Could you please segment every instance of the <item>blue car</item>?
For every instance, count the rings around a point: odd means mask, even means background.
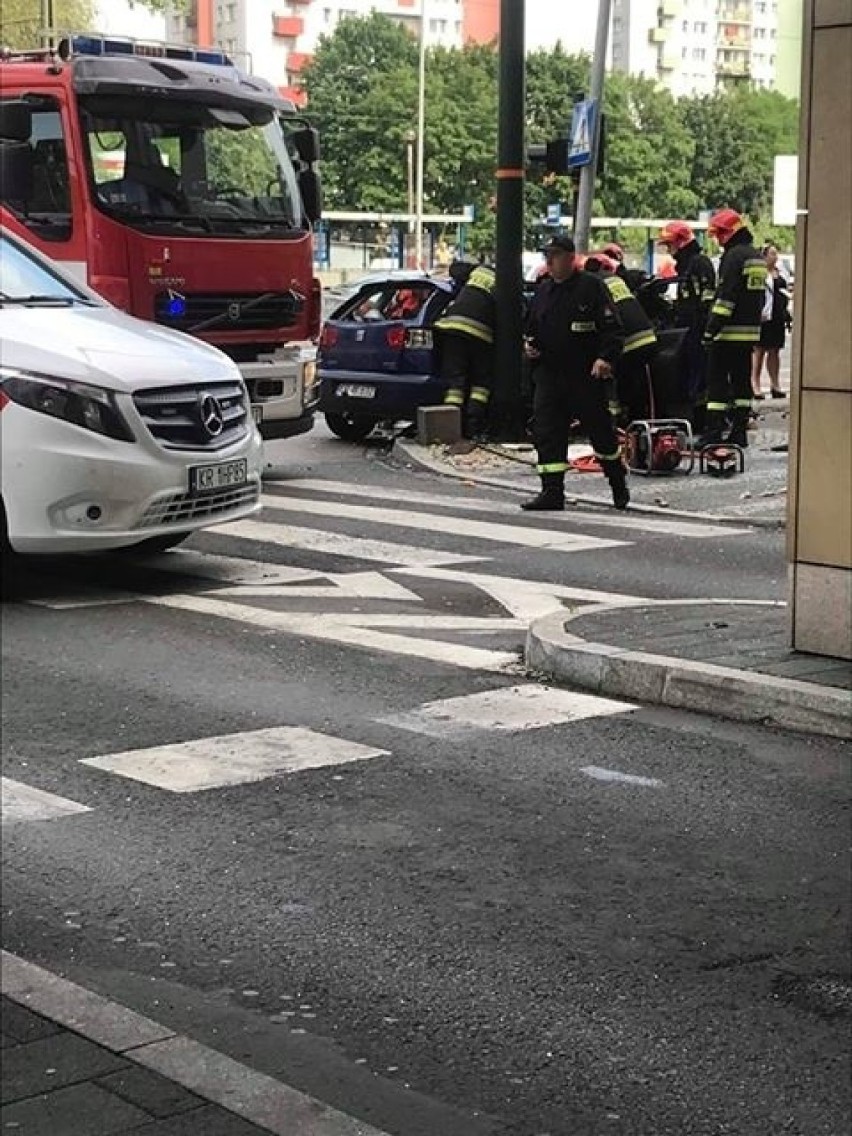
[[[453,281],[412,272],[410,276],[393,276],[365,281],[333,311],[322,329],[318,360],[320,387],[320,408],[331,431],[345,441],[361,441],[379,424],[415,420],[418,407],[442,403],[445,387],[440,377],[440,365],[432,328],[454,294]]]

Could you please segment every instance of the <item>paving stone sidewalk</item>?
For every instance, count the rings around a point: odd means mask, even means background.
[[[0,1041],[2,1045],[2,1106],[0,1110],[0,1132],[14,1136],[180,1136],[269,1136],[267,1131],[207,1101],[170,1080],[133,1062],[131,1053],[116,1054],[4,996],[0,1002]]]

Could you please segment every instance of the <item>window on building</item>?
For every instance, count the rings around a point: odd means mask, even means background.
[[[702,61],[706,59],[706,49],[702,48],[693,48],[692,55],[693,60],[697,60]]]

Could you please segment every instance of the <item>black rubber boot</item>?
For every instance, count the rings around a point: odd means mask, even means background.
[[[750,416],[750,408],[746,407],[735,407],[732,413],[732,426],[727,439],[729,443],[745,448],[749,447],[747,429]]]
[[[627,485],[626,471],[621,461],[608,461],[602,463],[604,471],[611,488],[614,507],[619,510],[626,509],[630,501],[630,494]]]
[[[521,504],[521,509],[525,511],[564,511],[564,473],[548,473],[541,475],[542,489],[536,497]]]
[[[722,443],[725,428],[726,416],[723,411],[712,410],[705,413],[705,427],[701,437],[697,444],[699,448],[711,445],[717,445]]]

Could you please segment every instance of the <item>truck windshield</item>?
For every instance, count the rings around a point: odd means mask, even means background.
[[[285,138],[283,121],[270,109],[266,122],[251,122],[239,112],[221,108],[162,103],[160,108],[154,100],[146,99],[143,107],[115,108],[119,113],[104,113],[103,99],[92,100],[88,107],[83,99],[82,115],[96,205],[130,224],[213,234],[233,233],[261,236],[299,231],[305,226],[294,167]]]

